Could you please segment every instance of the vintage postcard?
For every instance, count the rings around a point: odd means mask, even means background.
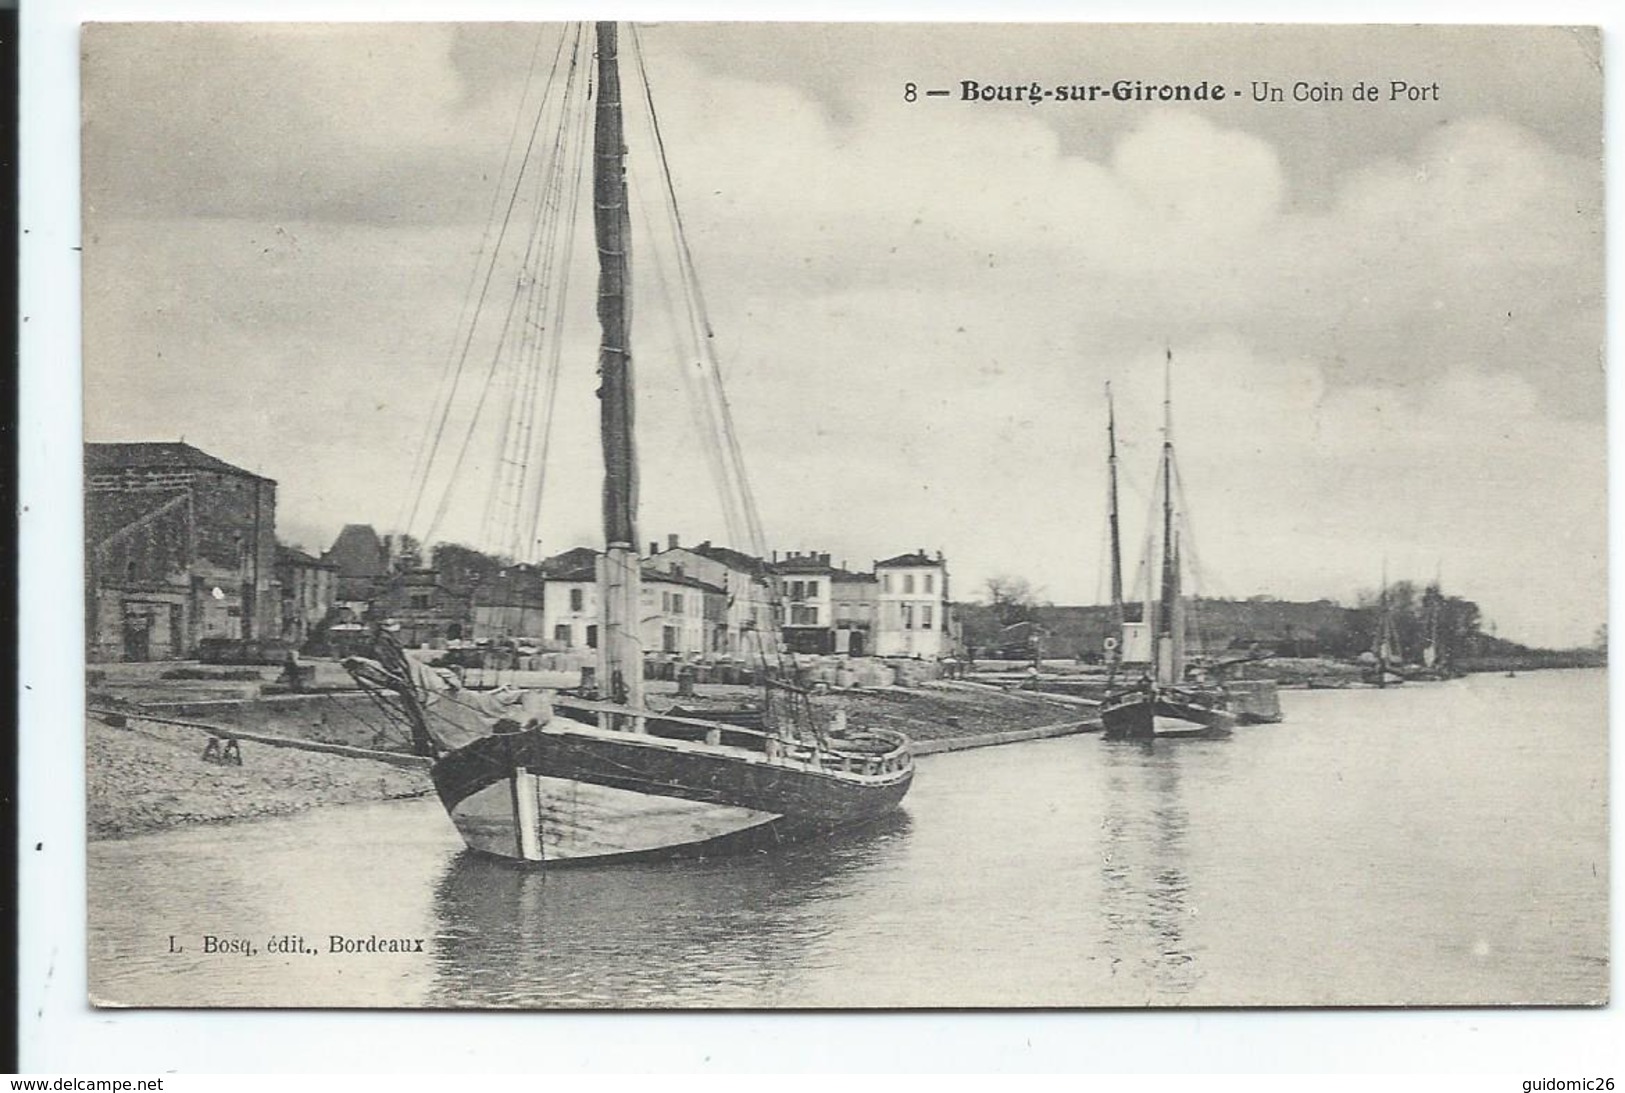
[[[1587,27],[613,23],[527,24],[88,24],[82,31],[88,987],[98,1006],[617,1009],[1601,1005],[1609,999],[1602,41]]]

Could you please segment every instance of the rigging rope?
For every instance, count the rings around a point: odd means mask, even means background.
[[[403,494],[395,526],[410,531],[424,489],[433,451],[430,441],[437,418],[443,419],[461,368],[457,351],[458,345],[464,338],[464,322],[468,317],[482,262],[486,254],[507,176],[534,81],[546,27],[540,27],[537,31],[519,100],[516,107],[497,182],[493,188],[479,247],[471,265],[434,400],[427,415],[415,454],[407,491]],[[561,33],[559,49],[565,39]]]
[[[714,406],[707,402],[708,413],[714,413],[720,427],[726,458],[723,462],[725,482],[719,484],[719,491],[737,496],[742,509],[749,541],[747,549],[761,557],[766,555],[766,542],[755,497],[746,469],[730,402],[727,396],[720,364],[714,349],[714,336],[687,233],[677,200],[668,157],[654,101],[639,30],[633,24],[632,41],[661,171],[680,266],[699,345],[701,359],[699,364],[715,400]]]
[[[591,97],[590,72],[583,82],[583,95],[577,111],[577,128],[575,139],[574,170],[570,185],[570,205],[563,248],[564,262],[551,312],[553,334],[544,379],[543,423],[540,447],[536,454],[534,480],[527,464],[520,488],[528,506],[519,512],[514,536],[527,535],[515,552],[522,560],[534,562],[540,559],[540,522],[556,408],[564,339],[564,322],[579,213],[587,155],[590,109],[586,106]],[[527,436],[527,451],[535,441]]]
[[[554,86],[566,36],[561,35],[542,101],[538,107],[496,240],[491,248],[490,257],[475,307],[458,359],[455,378],[435,431],[422,485],[414,501],[408,521],[408,530],[415,526],[424,491],[441,445],[456,393],[492,283],[534,149]],[[427,542],[443,514],[467,451],[473,428],[472,419],[436,514],[422,538]],[[473,416],[476,421],[489,385],[489,371]]]
[[[695,369],[700,387],[697,412],[704,422],[702,430],[731,538],[743,534],[746,551],[761,559],[767,556],[767,543],[756,500],[746,469],[736,423],[714,346],[714,332],[699,282],[697,268],[681,212],[650,83],[640,31],[632,26],[632,41],[651,133],[660,166],[661,182],[678,266],[685,313],[695,345]],[[772,729],[782,732],[785,728],[823,740],[824,734],[814,718],[810,697],[802,687],[779,685],[790,697],[787,703],[774,703],[775,687],[767,687],[765,715]],[[783,621],[782,583],[769,575],[774,633],[755,643],[766,681],[792,679],[792,667],[787,666],[777,631]],[[777,705],[787,705],[789,726],[782,724]],[[768,660],[768,644],[771,643],[775,664]]]
[[[483,541],[502,544],[509,558],[518,556],[529,475],[529,460],[544,344],[556,348],[562,331],[549,321],[548,305],[554,293],[556,279],[568,284],[569,244],[559,247],[561,223],[567,239],[573,239],[575,201],[579,192],[570,185],[579,180],[579,170],[570,174],[566,167],[574,160],[579,166],[579,145],[572,156],[571,144],[580,123],[570,115],[577,91],[577,51],[573,51],[547,166],[537,187],[536,213],[503,327],[503,344],[509,343],[517,322],[518,338],[509,373],[506,414],[493,468],[493,483],[487,499]],[[563,213],[566,197],[572,201],[569,217]]]

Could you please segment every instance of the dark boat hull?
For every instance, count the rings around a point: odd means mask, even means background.
[[[773,756],[741,748],[619,732],[557,718],[544,727],[481,738],[440,758],[430,771],[441,800],[468,846],[480,852],[524,862],[597,861],[624,858],[721,852],[817,835],[872,821],[896,809],[912,782],[912,762],[906,752],[893,757]]]
[[[1104,737],[1110,739],[1208,738],[1229,735],[1237,717],[1218,702],[1187,693],[1159,688],[1149,688],[1117,693],[1108,697],[1102,704],[1101,712]]]

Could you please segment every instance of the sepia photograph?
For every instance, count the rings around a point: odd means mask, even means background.
[[[86,22],[81,31],[85,885],[89,1005],[106,1008],[480,1010],[844,1010],[1606,1006],[1610,999],[1608,564],[1602,33],[1577,26],[602,21],[567,23]]]

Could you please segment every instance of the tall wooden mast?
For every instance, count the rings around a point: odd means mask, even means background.
[[[617,54],[617,28],[613,22],[599,22],[596,27],[598,87],[593,162],[594,225],[599,267],[598,313],[601,329],[599,360],[602,444],[604,461],[603,512],[605,551],[599,562],[599,641],[598,660],[600,687],[611,701],[639,707],[643,705],[643,661],[639,627],[641,587],[636,525],[637,481],[633,423],[634,410],[630,334],[629,218],[625,175],[621,91]],[[639,725],[634,718],[616,727],[635,729]]]

